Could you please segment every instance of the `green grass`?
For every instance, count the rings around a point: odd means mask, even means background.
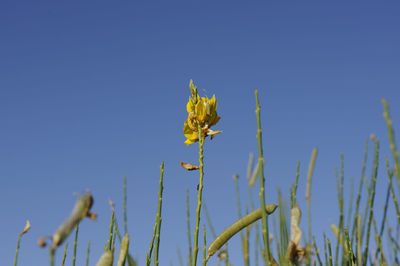
[[[232,264],[239,265],[259,265],[259,259],[263,261],[262,265],[393,265],[399,262],[400,210],[399,206],[400,174],[399,154],[395,140],[395,136],[387,102],[382,100],[393,165],[390,165],[389,159],[386,155],[383,165],[380,159],[380,141],[375,135],[366,140],[359,184],[354,184],[353,178],[350,185],[348,201],[344,198],[345,184],[345,163],[344,154],[340,154],[340,169],[334,171],[337,188],[337,204],[338,216],[334,223],[326,226],[326,232],[333,230],[333,237],[329,238],[324,235],[314,235],[311,211],[312,177],[316,162],[318,150],[313,148],[306,178],[300,178],[300,161],[297,162],[293,185],[287,188],[291,191],[288,196],[283,195],[282,190],[278,190],[278,198],[273,202],[266,202],[262,134],[260,114],[261,110],[257,91],[255,91],[256,105],[258,161],[251,154],[248,165],[247,178],[248,201],[251,206],[246,206],[246,214],[242,215],[242,203],[238,176],[234,176],[238,220],[226,225],[222,233],[217,236],[202,195],[204,172],[203,154],[204,136],[199,135],[199,183],[193,240],[191,236],[190,195],[186,190],[187,255],[182,256],[180,246],[177,247],[179,265],[196,265],[198,250],[202,250],[202,266],[210,262],[229,265],[228,245],[234,235],[239,234],[242,247],[243,260]],[[131,257],[129,250],[130,237],[128,233],[127,208],[127,181],[125,176],[123,182],[123,239],[119,231],[114,208],[112,208],[109,228],[104,228],[105,243],[87,243],[86,262],[88,266],[91,245],[98,247],[104,246],[104,252],[95,265],[113,265],[117,247],[119,247],[117,265],[164,265],[159,260],[162,218],[162,203],[164,162],[160,167],[157,209],[153,232],[146,260],[140,263]],[[50,265],[56,265],[56,251],[75,228],[75,235],[72,254],[67,253],[68,242],[65,244],[60,265],[64,265],[70,255],[72,264],[75,265],[78,245],[79,224],[85,217],[96,218],[91,209],[93,198],[89,192],[79,198],[70,216],[52,236],[40,238],[39,244],[45,247],[50,240],[49,257]],[[298,186],[301,182],[306,184],[306,206],[301,206],[298,201]],[[376,204],[377,182],[385,184],[385,201]],[[207,230],[213,239],[206,239],[206,228],[203,224],[203,240],[199,245],[200,219],[203,213],[208,226]],[[373,157],[370,176],[366,174],[369,143],[373,144]],[[18,263],[22,235],[28,232],[29,227],[18,236],[14,265]],[[259,209],[254,200],[253,192],[257,178],[259,178]],[[398,219],[388,220],[388,209],[392,203]],[[300,227],[301,211],[307,211],[306,229]],[[386,176],[378,176],[380,166],[385,165]],[[269,222],[273,224],[273,246],[270,237]],[[382,218],[377,216],[378,212],[376,208],[383,208]],[[197,89],[192,91],[192,99],[197,99]],[[199,132],[203,131],[199,125]]]

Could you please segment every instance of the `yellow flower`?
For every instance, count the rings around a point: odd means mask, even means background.
[[[222,131],[213,131],[209,129],[209,128],[217,123],[220,119],[216,111],[217,106],[217,102],[214,95],[210,100],[206,97],[200,97],[197,93],[197,89],[191,81],[190,86],[192,93],[192,97],[189,97],[189,102],[188,100],[187,107],[188,117],[184,124],[184,134],[187,139],[184,143],[188,145],[198,141],[199,137],[198,129],[200,125],[204,137],[209,136],[212,138]]]

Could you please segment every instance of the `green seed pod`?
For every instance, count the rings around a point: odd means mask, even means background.
[[[109,250],[108,250],[104,252],[97,263],[96,266],[112,266],[113,264],[113,251]]]
[[[117,266],[121,266],[125,265],[126,258],[128,254],[129,242],[129,235],[127,234],[126,233],[122,240],[119,254]]]
[[[208,249],[208,255],[207,259],[217,252],[229,239],[241,230],[261,218],[262,215],[261,208],[256,210],[238,220],[229,227],[218,236],[210,245]],[[264,206],[268,215],[273,213],[278,206],[273,204],[269,204]]]
[[[67,220],[59,227],[52,237],[53,243],[53,247],[60,246],[63,242],[68,236],[73,229],[82,219],[89,216],[92,220],[96,220],[96,215],[89,212],[93,204],[93,198],[88,191],[84,196],[79,197],[71,214]]]

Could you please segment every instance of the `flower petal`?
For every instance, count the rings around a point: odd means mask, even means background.
[[[191,98],[190,96],[186,107],[187,108],[187,112],[189,113],[194,112],[194,106]]]
[[[187,119],[184,124],[184,130],[183,128],[184,134],[184,135],[187,139],[184,143],[188,145],[193,143],[197,141],[198,141],[198,134],[197,132],[192,130],[188,124]]]

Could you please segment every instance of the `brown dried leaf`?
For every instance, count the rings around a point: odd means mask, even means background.
[[[199,170],[199,166],[187,163],[185,163],[181,161],[179,162],[181,166],[185,169],[189,171],[195,170]]]

